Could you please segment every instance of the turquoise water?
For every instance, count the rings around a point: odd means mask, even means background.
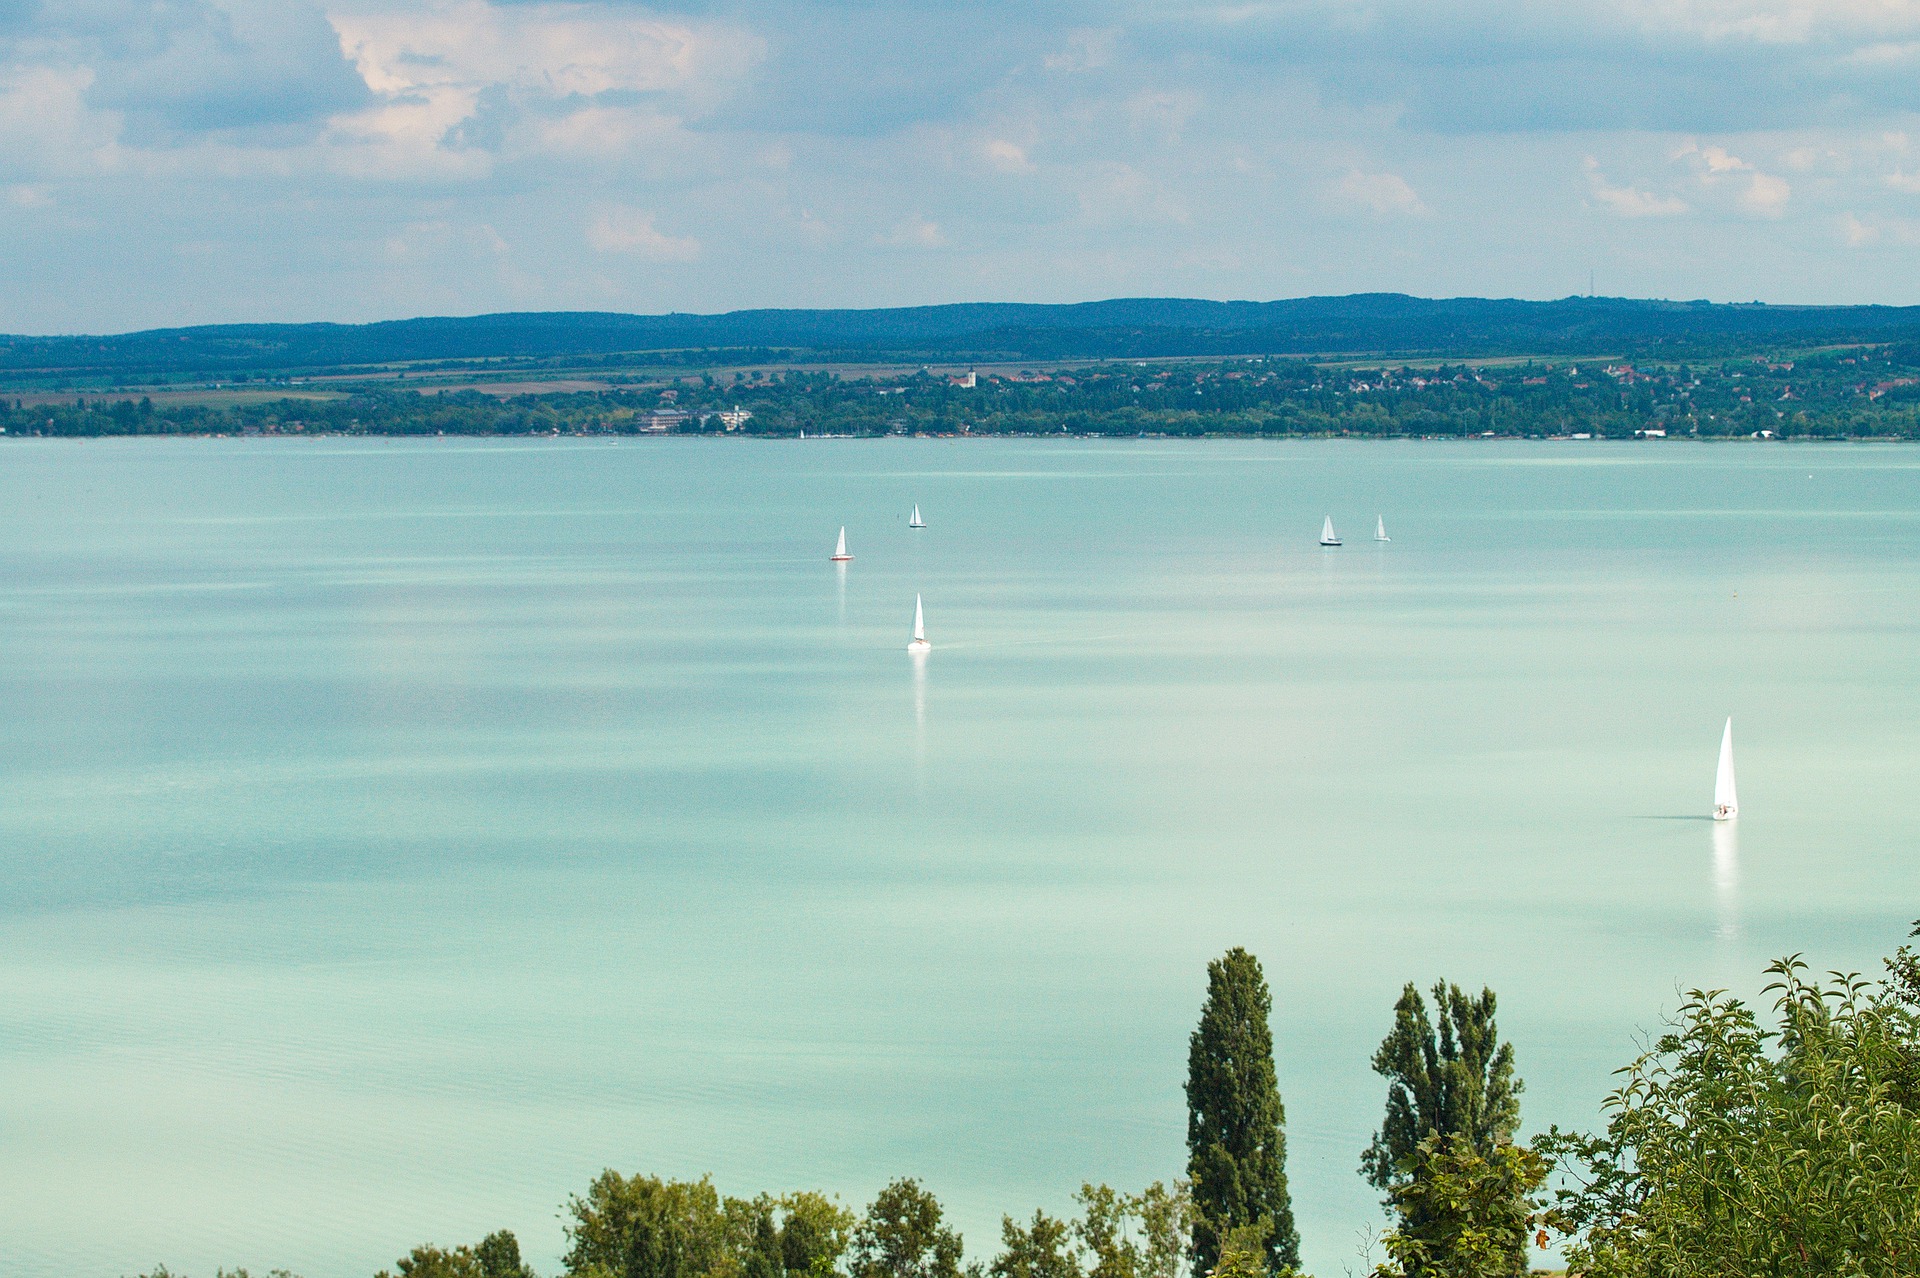
[[[1383,1098],[1367,1062],[1404,980],[1491,983],[1521,1062],[1528,1127],[1591,1123],[1615,1068],[1690,985],[1759,990],[1768,957],[1803,949],[1818,967],[1874,969],[1920,911],[1920,680],[1920,452],[1892,447],[1610,444],[207,440],[0,445],[0,1271],[23,1278],[285,1265],[311,1278],[369,1274],[415,1245],[514,1228],[543,1272],[558,1267],[562,1203],[603,1167],[714,1177],[727,1193],[817,1186],[859,1206],[890,1176],[917,1174],[948,1203],[976,1255],[991,1255],[1001,1212],[1064,1211],[1082,1179],[1135,1187],[1182,1170],[1184,1057],[1210,956],[1244,943],[1266,963],[1306,1261],[1337,1276],[1378,1209],[1354,1170]],[[1703,819],[1724,717],[1734,715],[1743,813],[1731,845]],[[903,653],[917,590],[936,649],[922,664]],[[856,560],[842,573],[826,557],[843,522]],[[1314,544],[1329,510],[1349,544]]]

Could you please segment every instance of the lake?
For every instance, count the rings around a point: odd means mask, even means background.
[[[1244,944],[1266,965],[1304,1260],[1324,1278],[1351,1267],[1379,1206],[1355,1171],[1385,1096],[1368,1063],[1404,981],[1492,985],[1525,1082],[1526,1129],[1595,1123],[1611,1077],[1691,986],[1759,992],[1772,956],[1874,973],[1919,913],[1920,451],[1903,447],[1735,443],[458,440],[10,441],[0,445],[0,1271],[22,1278],[284,1266],[310,1278],[366,1278],[414,1246],[512,1228],[543,1274],[559,1268],[564,1201],[603,1168],[714,1178],[726,1194],[818,1187],[859,1208],[892,1176],[916,1175],[943,1199],[979,1259],[994,1254],[1001,1213],[1064,1212],[1083,1179],[1135,1188],[1184,1170],[1184,1058],[1212,956]],[[1722,722],[1733,716],[1743,810],[1735,831],[1706,821]],[[916,592],[924,596],[932,654],[905,654]],[[843,523],[854,562],[827,562]],[[1315,544],[1329,512],[1348,543]]]

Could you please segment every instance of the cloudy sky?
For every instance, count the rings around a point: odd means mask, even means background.
[[[353,320],[514,309],[702,310],[1173,295],[1256,299],[1367,290],[1549,297],[1584,291],[1721,300],[1920,303],[1920,0],[1227,0],[1212,4],[1059,0],[512,2],[508,0],[0,0],[0,331],[98,331],[223,320]]]

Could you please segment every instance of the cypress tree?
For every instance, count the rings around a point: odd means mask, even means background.
[[[1189,1171],[1194,1207],[1191,1253],[1195,1275],[1209,1274],[1220,1264],[1223,1247],[1231,1243],[1235,1252],[1250,1247],[1262,1253],[1269,1273],[1293,1269],[1299,1264],[1298,1240],[1285,1175],[1284,1110],[1277,1086],[1269,1021],[1271,998],[1258,960],[1237,946],[1208,965],[1208,992],[1198,1027],[1191,1036],[1187,1085]]]

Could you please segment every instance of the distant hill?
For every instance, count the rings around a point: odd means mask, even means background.
[[[1706,357],[1755,344],[1920,340],[1920,307],[1724,304],[1576,297],[1544,302],[1476,298],[1426,299],[1399,294],[1362,294],[1259,302],[1222,302],[1188,299],[1122,299],[1066,305],[982,303],[867,310],[749,310],[721,314],[515,313],[370,323],[213,325],[104,336],[0,336],[0,373],[150,374],[296,372],[403,362],[590,357],[642,352],[758,349],[844,356],[1043,359],[1241,354],[1482,356],[1505,353],[1657,353]]]

